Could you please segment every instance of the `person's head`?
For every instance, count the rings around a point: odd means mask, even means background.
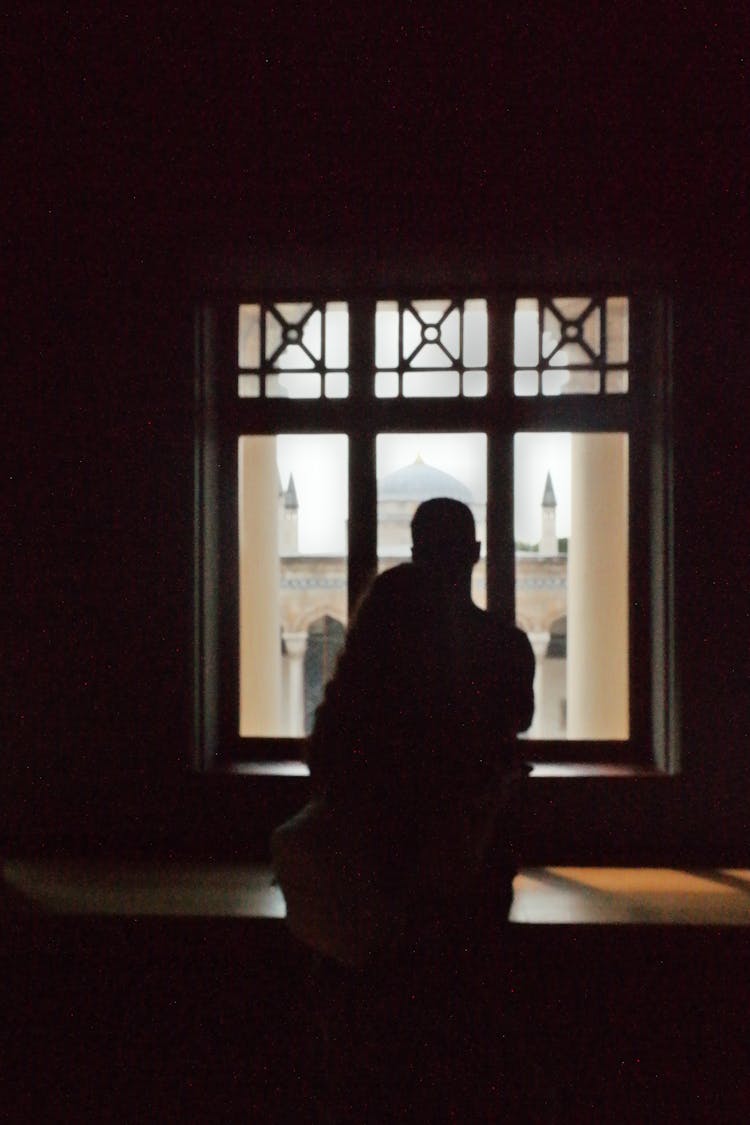
[[[480,544],[477,540],[473,515],[468,506],[460,501],[446,498],[437,498],[425,501],[417,508],[411,524],[412,538],[412,556],[415,563],[433,567],[443,571],[465,571],[469,575],[480,554]]]

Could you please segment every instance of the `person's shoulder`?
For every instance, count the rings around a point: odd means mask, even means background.
[[[376,617],[389,609],[395,609],[403,603],[413,601],[421,586],[416,567],[411,563],[403,563],[389,568],[376,576],[363,597],[355,616],[359,619]]]
[[[490,610],[482,610],[477,607],[478,612],[488,631],[493,631],[500,634],[520,640],[526,638],[526,633],[516,625],[509,625],[497,612]]]
[[[410,592],[419,587],[419,578],[414,564],[406,562],[389,568],[376,576],[369,588],[368,597],[377,600],[396,597],[400,594]]]
[[[381,588],[393,585],[400,585],[408,583],[415,579],[417,569],[414,563],[410,562],[405,562],[390,567],[378,574],[373,583],[373,588],[377,587]]]
[[[521,655],[532,651],[527,634],[517,626],[505,623],[498,614],[492,611],[480,611],[482,624],[486,634],[497,644],[502,645],[506,650],[510,650]]]

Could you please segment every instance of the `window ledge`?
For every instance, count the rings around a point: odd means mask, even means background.
[[[655,768],[631,764],[586,762],[582,763],[542,763],[531,761],[531,778],[558,778],[601,777],[611,778],[620,777],[630,778],[657,777],[663,777],[670,776]]]
[[[630,764],[585,762],[581,763],[541,763],[532,761],[530,778],[535,779],[600,777],[605,778],[665,778],[671,776],[654,768]],[[229,764],[218,768],[215,772],[223,774],[274,778],[287,777],[304,778],[309,777],[309,770],[306,763],[300,760],[285,760],[283,761],[261,761]]]

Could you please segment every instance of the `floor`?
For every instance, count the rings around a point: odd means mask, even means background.
[[[283,927],[284,903],[267,867],[255,865],[49,860],[6,860],[2,866],[0,968],[0,1120],[14,1122],[248,1121],[253,1125],[342,1121],[512,1122],[516,1125],[640,1125],[644,1122],[743,1125],[750,1119],[750,1053],[746,1031],[750,1002],[750,870],[546,867],[521,871],[507,940],[484,945],[486,975],[472,985],[443,974],[390,992],[365,986],[324,993],[328,1023],[316,1025],[309,999],[309,966]],[[374,1112],[377,1097],[398,1108],[398,1116]],[[320,1066],[321,1026],[328,1028],[326,1053]]]

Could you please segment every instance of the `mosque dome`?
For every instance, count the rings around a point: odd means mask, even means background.
[[[471,505],[473,500],[470,490],[458,479],[447,473],[427,464],[418,456],[414,462],[387,475],[378,482],[378,500],[382,502],[419,502],[429,499],[445,497]]]

